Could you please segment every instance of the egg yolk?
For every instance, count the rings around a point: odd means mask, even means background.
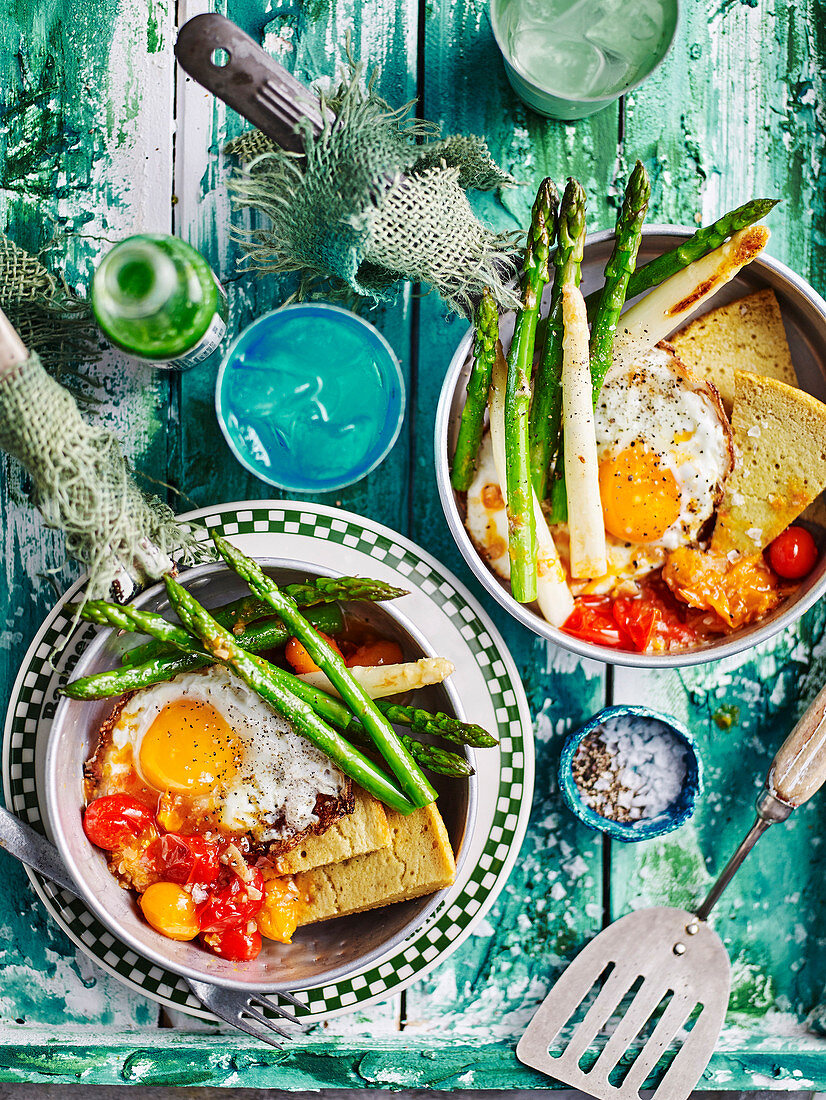
[[[599,465],[599,483],[605,529],[610,534],[621,540],[637,543],[648,543],[658,540],[680,516],[680,494],[674,474],[662,464],[654,452],[635,446],[606,457]]]
[[[235,760],[239,750],[237,737],[221,715],[208,703],[181,698],[164,707],[154,720],[141,741],[139,757],[141,774],[158,791],[173,791],[200,794],[210,792],[219,781],[235,772]]]

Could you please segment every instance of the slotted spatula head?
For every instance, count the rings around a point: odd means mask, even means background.
[[[664,1053],[676,1050],[655,1092],[657,1100],[684,1100],[696,1085],[711,1057],[726,1013],[730,989],[730,964],[720,937],[688,911],[666,907],[641,910],[619,919],[590,942],[567,968],[537,1012],[516,1049],[517,1058],[525,1064],[602,1100],[633,1100]]]

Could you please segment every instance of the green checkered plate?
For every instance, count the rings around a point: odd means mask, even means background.
[[[337,982],[295,993],[307,1006],[306,1022],[315,1022],[358,1009],[398,993],[449,956],[487,913],[506,881],[522,843],[530,810],[534,773],[532,728],[526,697],[511,657],[488,616],[461,583],[424,550],[381,524],[332,507],[293,501],[231,503],[182,515],[181,519],[203,525],[203,539],[216,529],[251,556],[292,558],[337,573],[374,576],[408,589],[404,613],[425,631],[431,645],[456,665],[451,681],[465,707],[467,717],[496,733],[500,747],[477,753],[478,809],[468,851],[456,881],[422,925],[383,956]],[[28,650],[13,690],[5,729],[3,771],[6,804],[35,828],[48,832],[41,799],[43,758],[57,704],[59,683],[71,670],[96,629],[82,623],[73,633],[64,607],[83,585],[81,580],[71,588],[47,618]],[[212,1021],[179,977],[149,962],[117,940],[79,899],[29,871],[29,877],[46,908],[75,944],[105,970],[130,987],[167,1006]],[[54,648],[61,654],[50,663]]]

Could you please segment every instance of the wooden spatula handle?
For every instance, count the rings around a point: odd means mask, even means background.
[[[28,356],[28,352],[21,339],[4,313],[0,309],[0,379],[13,374],[19,366],[26,362]]]
[[[820,692],[777,752],[768,775],[767,784],[768,791],[783,802],[792,807],[800,806],[816,793],[826,780],[826,686]]]

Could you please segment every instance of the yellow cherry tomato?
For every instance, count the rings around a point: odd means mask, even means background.
[[[140,897],[140,905],[147,922],[157,931],[169,938],[183,941],[192,939],[199,933],[199,928],[194,901],[190,894],[179,885],[168,882],[158,882],[149,886]]]
[[[283,943],[290,943],[293,934],[298,926],[300,913],[300,894],[292,879],[288,877],[276,877],[265,874],[265,894],[263,907],[256,916],[257,927],[262,936]]]

